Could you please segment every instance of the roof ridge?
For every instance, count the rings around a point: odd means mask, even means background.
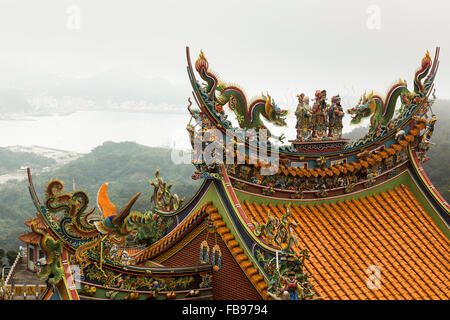
[[[140,263],[148,259],[157,254],[160,254],[176,243],[187,231],[190,226],[198,222],[200,217],[201,219],[211,212],[211,208],[217,209],[212,205],[212,201],[206,201],[201,207],[187,215],[177,226],[162,238],[157,241],[146,248],[135,258],[136,262]]]

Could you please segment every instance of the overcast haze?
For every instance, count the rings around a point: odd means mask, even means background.
[[[186,71],[185,47],[190,46],[193,61],[202,48],[213,69],[225,80],[240,84],[250,97],[268,91],[282,108],[295,110],[297,93],[304,92],[311,97],[316,89],[327,89],[329,96],[339,93],[354,99],[342,100],[350,104],[366,90],[373,90],[384,93],[397,78],[406,79],[411,89],[414,73],[428,48],[433,56],[435,46],[441,46],[440,67],[436,81],[437,98],[450,98],[450,29],[448,21],[449,4],[445,1],[237,1],[120,1],[42,0],[36,1],[0,0],[0,91],[13,90],[23,92],[29,100],[37,95],[56,96],[60,95],[88,99],[106,98],[110,94],[112,100],[144,100],[150,103],[183,106],[190,93]]]

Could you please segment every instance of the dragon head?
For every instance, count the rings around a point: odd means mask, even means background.
[[[202,69],[208,70],[209,66],[208,62],[203,52],[204,51],[200,51],[199,57],[198,58],[195,63],[195,67],[197,71],[197,72],[201,73]]]
[[[373,93],[368,94],[367,96],[365,92],[364,94],[360,99],[358,103],[355,107],[352,108],[347,110],[348,114],[352,115],[351,123],[354,124],[359,124],[363,118],[365,118],[371,115],[372,114],[375,107],[375,101],[373,98]]]
[[[262,95],[265,101],[265,114],[267,119],[271,122],[278,126],[287,126],[286,121],[286,117],[288,113],[288,111],[279,108],[269,94],[268,93],[266,97],[264,94]]]

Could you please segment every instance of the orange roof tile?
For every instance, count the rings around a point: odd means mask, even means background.
[[[388,158],[389,155],[388,154],[386,151],[380,151],[379,154],[380,155],[382,159],[384,159]]]
[[[347,169],[343,166],[338,164],[338,165],[335,166],[341,171],[341,172],[345,174],[347,173]]]
[[[37,228],[40,229],[45,229],[45,227],[43,223],[41,221],[38,216],[35,216],[35,217],[25,220],[24,223],[26,226],[31,228],[31,223],[34,222]]]
[[[33,232],[29,232],[18,236],[21,241],[25,243],[33,244],[34,245],[38,245],[40,241],[41,235],[37,234]]]
[[[304,175],[302,170],[301,169],[301,168],[296,167],[295,170],[297,174],[299,177],[303,177]]]
[[[348,170],[351,172],[353,172],[355,168],[350,164],[345,164],[345,166],[347,169]]]
[[[318,172],[311,168],[307,168],[306,170],[308,170],[311,175],[315,177],[318,177]]]
[[[326,174],[325,170],[319,169],[321,168],[316,168],[315,170],[318,174],[319,175],[323,177],[327,175]]]
[[[339,175],[340,173],[340,171],[334,166],[332,166],[331,169],[333,171],[335,175]]]
[[[414,135],[410,134],[409,134],[405,136],[405,141],[406,139],[409,143],[410,142],[414,141]]]
[[[365,168],[368,168],[369,164],[368,165],[367,161],[365,161],[361,159],[360,158],[359,162],[361,165],[362,166]]]
[[[375,154],[371,156],[373,157],[373,159],[377,162],[381,162],[382,161],[382,157],[378,156],[380,155]]]
[[[306,170],[308,169],[302,168],[301,169],[301,170],[305,176],[309,178],[310,176],[311,178],[311,174],[310,171]]]
[[[265,282],[263,277],[259,273],[252,263],[243,252],[238,243],[234,238],[229,229],[225,225],[219,213],[217,213],[217,208],[215,213],[210,215],[212,221],[213,221],[218,233],[219,233],[230,251],[233,255],[234,258],[255,288],[256,288],[259,294],[265,299],[269,298],[267,291],[268,286]]]
[[[414,128],[416,129],[411,129],[409,132],[410,134],[414,136],[419,135],[420,131],[418,131],[426,126],[424,124],[423,127],[422,126],[419,130],[418,128],[420,127]]]
[[[390,147],[389,149],[388,147],[385,151],[389,154],[392,155],[396,154],[394,153],[396,152],[394,148]]]
[[[313,281],[318,296],[329,299],[450,299],[450,253],[449,248],[450,242],[428,215],[405,185],[390,190],[362,198],[319,205],[292,205],[291,217],[297,224],[295,232],[299,241],[299,248],[307,248],[312,256],[306,265],[307,271],[313,274]],[[286,209],[280,205],[250,203],[245,201],[243,207],[249,217],[261,220],[270,208],[271,214],[280,218]],[[380,280],[378,289],[369,288],[370,284],[377,285],[377,278],[372,276],[378,267],[380,271]]]
[[[142,262],[152,257],[153,255],[158,254],[164,249],[170,247],[179,237],[182,234],[201,216],[208,213],[213,209],[217,210],[212,205],[212,201],[207,201],[194,213],[188,216],[169,233],[161,239],[154,243],[150,246],[144,249],[136,255],[135,260],[138,263]]]
[[[357,171],[361,169],[361,164],[357,162],[353,162],[351,163],[352,165],[355,169]]]

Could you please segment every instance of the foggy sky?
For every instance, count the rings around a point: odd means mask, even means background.
[[[185,47],[189,45],[194,62],[201,48],[205,53],[212,69],[218,72],[222,79],[241,85],[250,97],[267,91],[278,101],[295,108],[297,93],[303,92],[312,97],[316,89],[327,89],[329,95],[336,94],[358,96],[365,90],[373,90],[384,93],[397,78],[406,79],[411,89],[414,73],[427,48],[433,56],[435,46],[441,46],[440,67],[436,81],[437,97],[450,99],[450,29],[448,21],[449,3],[442,1],[363,1],[260,1],[181,1],[43,0],[35,1],[13,0],[0,0],[0,37],[1,41],[0,70],[9,70],[40,73],[46,72],[63,76],[89,76],[117,68],[129,70],[148,77],[162,77],[176,84],[186,84],[186,98],[190,93],[186,71]],[[67,26],[74,6],[80,10],[79,29]],[[3,73],[0,78],[14,76]]]

